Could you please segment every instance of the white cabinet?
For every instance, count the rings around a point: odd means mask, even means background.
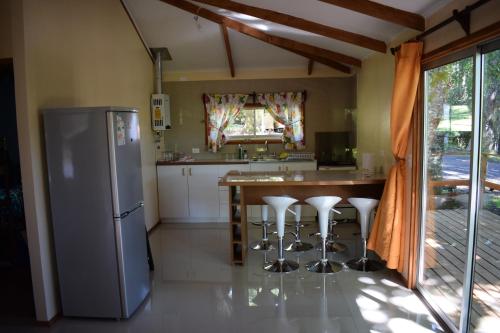
[[[189,216],[196,218],[219,218],[218,175],[218,165],[188,165],[188,182],[189,204]]]
[[[316,170],[317,164],[316,166],[316,161],[309,161],[297,162],[250,162],[250,171],[297,171]]]
[[[258,162],[254,163],[250,163],[250,171],[259,171],[257,172],[264,171],[282,171],[281,167],[283,163],[273,162]]]
[[[228,172],[232,170],[249,171],[249,164],[237,164],[229,165],[225,164],[223,165],[161,165],[157,166],[158,181],[159,213],[162,220],[181,222],[217,222],[228,221],[229,215],[228,187],[218,187],[219,178],[223,176]]]
[[[158,166],[157,169],[158,182],[159,202],[159,212],[161,218],[183,218],[189,216],[188,195],[188,191],[187,166],[182,166],[172,165],[170,166]]]

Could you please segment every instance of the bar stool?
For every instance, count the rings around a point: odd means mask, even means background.
[[[264,270],[272,272],[288,272],[296,270],[299,266],[297,262],[289,260],[285,260],[284,253],[284,249],[283,245],[285,225],[285,215],[287,208],[299,200],[289,197],[281,196],[265,196],[261,198],[265,203],[269,205],[275,210],[276,216],[276,225],[278,241],[278,256],[277,260],[264,266]]]
[[[295,232],[290,232],[296,239],[285,248],[286,251],[297,252],[302,252],[307,251],[313,248],[312,244],[306,242],[302,242],[300,235],[300,230],[305,226],[301,222],[301,211],[302,205],[294,205],[292,210],[288,210],[295,215]]]
[[[307,264],[306,267],[308,271],[318,273],[334,273],[342,270],[342,264],[327,259],[326,252],[326,246],[328,234],[328,222],[330,210],[338,203],[342,200],[340,197],[332,196],[320,196],[316,197],[312,197],[305,200],[305,201],[317,209],[319,217],[318,219],[321,239],[322,243],[322,255],[320,260],[316,261],[312,261]]]
[[[254,242],[250,244],[250,248],[254,250],[261,251],[267,251],[272,250],[276,247],[269,241],[268,236],[269,232],[268,231],[268,227],[272,224],[268,222],[269,210],[269,205],[261,205],[261,209],[262,221],[261,223],[251,223],[262,227],[262,240]]]
[[[379,201],[375,199],[365,198],[347,198],[348,202],[357,209],[360,215],[360,220],[361,236],[363,243],[363,256],[359,258],[355,258],[350,260],[346,263],[348,267],[355,270],[368,272],[369,271],[376,271],[381,269],[385,266],[382,263],[376,260],[370,259],[367,256],[367,242],[368,234],[370,227],[370,214],[372,210],[376,207]]]

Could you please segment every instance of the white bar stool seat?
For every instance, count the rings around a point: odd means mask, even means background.
[[[372,210],[379,204],[379,200],[368,198],[347,198],[348,202],[358,210],[360,216],[360,220],[361,236],[363,243],[363,253],[362,257],[354,258],[348,261],[346,264],[348,267],[355,270],[368,272],[369,271],[376,271],[381,269],[385,266],[382,263],[376,260],[370,259],[367,256],[367,240],[369,233],[370,227],[370,217]]]
[[[305,202],[306,202],[317,209],[319,217],[318,218],[319,227],[320,231],[322,255],[320,260],[316,261],[312,261],[306,264],[306,269],[311,272],[320,273],[334,273],[342,270],[343,264],[333,261],[327,259],[327,254],[326,247],[328,235],[329,219],[329,212],[334,206],[342,200],[340,197],[334,196],[318,196],[306,199]]]
[[[283,273],[296,270],[299,266],[297,262],[289,260],[285,260],[283,243],[285,231],[285,215],[288,207],[297,202],[298,200],[290,197],[280,196],[265,196],[261,199],[274,209],[276,214],[276,225],[278,241],[278,257],[276,261],[263,265],[266,271]]]

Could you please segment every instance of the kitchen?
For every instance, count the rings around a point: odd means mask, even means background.
[[[141,157],[145,220],[156,265],[151,295],[132,319],[114,323],[104,322],[105,329],[153,330],[159,327],[181,331],[196,331],[211,321],[202,314],[183,328],[181,322],[189,322],[190,307],[199,306],[216,308],[212,330],[235,331],[244,316],[224,324],[223,315],[244,303],[249,316],[246,330],[298,328],[310,321],[351,331],[386,330],[398,331],[404,325],[440,330],[446,325],[434,319],[406,283],[413,277],[403,274],[404,283],[397,272],[387,271],[389,275],[358,275],[349,286],[350,275],[340,272],[324,278],[311,276],[301,267],[300,274],[318,288],[294,293],[302,288],[292,275],[266,277],[262,272],[262,253],[248,251],[248,264],[241,267],[230,265],[228,227],[215,222],[227,221],[230,202],[229,189],[217,184],[235,165],[242,170],[277,167],[290,171],[292,163],[305,163],[300,169],[315,170],[321,157],[316,150],[321,139],[316,133],[347,132],[354,137],[352,144],[359,164],[364,153],[372,153],[373,168],[387,175],[392,164],[390,116],[395,60],[389,49],[411,39],[424,29],[409,29],[371,17],[349,12],[351,16],[339,17],[331,3],[311,0],[311,12],[296,0],[288,11],[286,2],[247,1],[249,5],[276,10],[333,26],[330,14],[346,29],[386,40],[387,51],[382,53],[359,47],[344,47],[343,52],[363,59],[361,67],[351,66],[352,72],[348,74],[239,33],[229,25],[228,31],[232,53],[234,78],[219,24],[204,19],[202,10],[194,14],[168,3],[183,1],[105,1],[73,2],[51,1],[46,4],[25,0],[2,2],[2,58],[13,59],[20,159],[35,314],[37,321],[67,330],[77,329],[79,320],[62,318],[56,259],[53,243],[43,124],[40,110],[48,108],[115,105],[137,107],[141,130]],[[304,152],[314,153],[316,161],[294,162],[278,161],[225,163],[238,157],[238,144],[223,144],[215,154],[207,145],[206,118],[202,94],[254,94],[305,91]],[[154,56],[148,53],[149,47],[167,47],[173,60],[164,62],[162,89],[170,98],[171,127],[160,135],[149,129],[151,124],[150,97],[155,90]],[[442,1],[434,3],[422,0],[412,6],[396,1],[377,1],[389,6],[407,9],[425,16],[425,28],[432,27],[450,17],[453,9],[461,10],[475,1]],[[490,34],[483,35],[483,40],[495,40],[498,1],[490,1],[472,10],[471,34],[490,26]],[[460,24],[453,20],[450,24],[425,38],[424,55],[465,36]],[[282,143],[243,143],[249,159],[267,147],[266,155],[279,156],[284,150]],[[338,227],[342,240],[358,252],[362,249],[360,235],[340,223]],[[329,44],[298,33],[280,32],[283,36],[297,39],[337,51],[340,44]],[[160,165],[180,153],[211,164]],[[373,284],[372,294],[380,296],[375,305],[370,295],[337,296],[343,290],[346,294]],[[170,193],[173,182],[165,170],[176,167],[184,176]],[[311,224],[303,235],[316,232],[315,210],[311,209],[303,218]],[[260,205],[247,209],[248,223],[261,221]],[[277,309],[257,305],[259,296],[276,297]],[[386,301],[390,293],[422,310],[410,311],[391,297],[391,306]],[[302,307],[288,304],[285,298],[309,304],[307,316],[296,315]],[[249,226],[249,240],[259,240],[260,226]],[[225,11],[202,3],[189,2],[221,14]],[[353,208],[335,219],[354,219]],[[229,288],[232,277],[246,288]],[[424,313],[425,320],[416,324],[415,312]],[[213,286],[201,286],[205,272]],[[261,293],[268,288],[277,288],[277,295]],[[348,304],[348,311],[335,311],[342,307],[342,299]],[[306,255],[308,260],[320,255],[314,251]],[[189,192],[199,195],[191,204]],[[271,36],[277,25],[269,23]],[[338,257],[343,263],[352,258]],[[188,296],[186,303],[175,302]],[[396,307],[392,315],[387,307]],[[271,209],[270,220],[275,218]]]

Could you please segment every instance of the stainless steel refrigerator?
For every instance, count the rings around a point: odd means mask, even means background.
[[[137,109],[118,107],[94,107],[90,108],[64,108],[43,110],[43,115],[52,223],[63,316],[129,318],[150,292],[149,268],[147,261],[147,243],[144,218],[139,123]]]

